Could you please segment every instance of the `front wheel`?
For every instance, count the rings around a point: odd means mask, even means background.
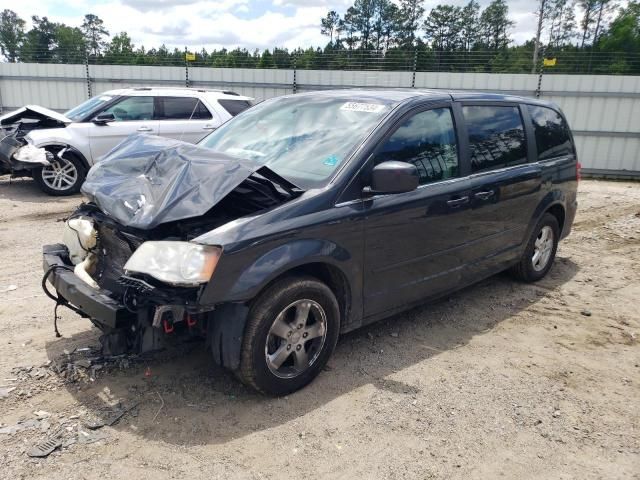
[[[555,258],[559,239],[560,231],[558,221],[554,215],[546,213],[537,224],[521,258],[518,264],[513,267],[512,272],[518,279],[528,282],[534,282],[540,280],[547,274],[551,267]]]
[[[311,382],[320,372],[327,362],[336,345],[340,326],[340,314],[337,300],[329,287],[313,277],[291,277],[278,281],[259,296],[250,311],[244,336],[238,375],[243,382],[266,394],[283,395],[296,391]]]
[[[76,157],[69,154],[61,158],[54,152],[54,158],[49,165],[33,170],[33,178],[41,190],[49,195],[58,196],[65,196],[74,194],[79,192],[86,175],[86,169],[81,160]]]

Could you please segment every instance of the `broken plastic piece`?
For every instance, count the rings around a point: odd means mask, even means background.
[[[45,149],[36,147],[30,144],[27,144],[17,150],[14,154],[14,159],[21,162],[28,163],[34,163],[41,164],[47,166],[51,164],[47,158],[47,153]]]
[[[29,450],[26,454],[31,457],[41,458],[46,457],[62,445],[61,440],[57,439],[49,439],[38,444]]]

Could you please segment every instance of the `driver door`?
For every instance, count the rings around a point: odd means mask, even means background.
[[[89,139],[91,152],[94,162],[101,160],[101,158],[129,135],[143,133],[157,135],[159,130],[159,121],[155,119],[154,104],[154,96],[132,96],[123,98],[100,113],[112,113],[116,120],[103,125],[91,123],[89,127]]]
[[[420,184],[416,190],[404,193],[373,196],[365,207],[364,315],[368,317],[416,303],[455,288],[462,282],[461,273],[464,262],[464,247],[470,237],[470,197],[469,182],[464,176],[452,108],[449,104],[408,114],[374,153],[372,168],[376,164],[391,160],[413,163],[418,168]]]

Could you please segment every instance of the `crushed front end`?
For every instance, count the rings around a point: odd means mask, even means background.
[[[268,170],[241,164],[235,160],[192,145],[158,137],[141,136],[129,138],[90,171],[82,190],[89,202],[81,205],[66,221],[62,244],[46,245],[43,249],[43,289],[59,305],[65,306],[86,317],[104,333],[101,339],[104,354],[138,353],[161,348],[167,338],[179,333],[195,336],[207,336],[220,363],[232,361],[216,354],[224,336],[228,353],[229,343],[236,340],[239,352],[243,323],[234,320],[246,314],[247,306],[221,303],[211,304],[203,294],[208,283],[215,280],[214,271],[223,251],[223,245],[204,245],[193,240],[231,221],[275,207],[299,195],[297,189]],[[48,283],[54,287],[55,292],[49,290]]]

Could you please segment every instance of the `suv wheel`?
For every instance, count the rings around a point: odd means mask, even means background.
[[[266,394],[284,395],[302,388],[314,379],[325,365],[334,349],[338,338],[340,322],[340,314],[337,300],[328,286],[312,277],[293,277],[278,281],[259,296],[250,311],[243,340],[240,367],[238,375],[243,382]]]
[[[54,152],[54,160],[52,160],[50,165],[39,168],[33,170],[33,178],[41,190],[50,195],[59,196],[64,196],[78,193],[86,175],[86,169],[82,162],[77,157],[67,154],[64,158],[60,158]]]
[[[551,268],[556,254],[560,231],[556,217],[548,213],[546,213],[536,226],[519,263],[513,267],[512,272],[518,279],[528,282],[534,282],[543,278]]]

